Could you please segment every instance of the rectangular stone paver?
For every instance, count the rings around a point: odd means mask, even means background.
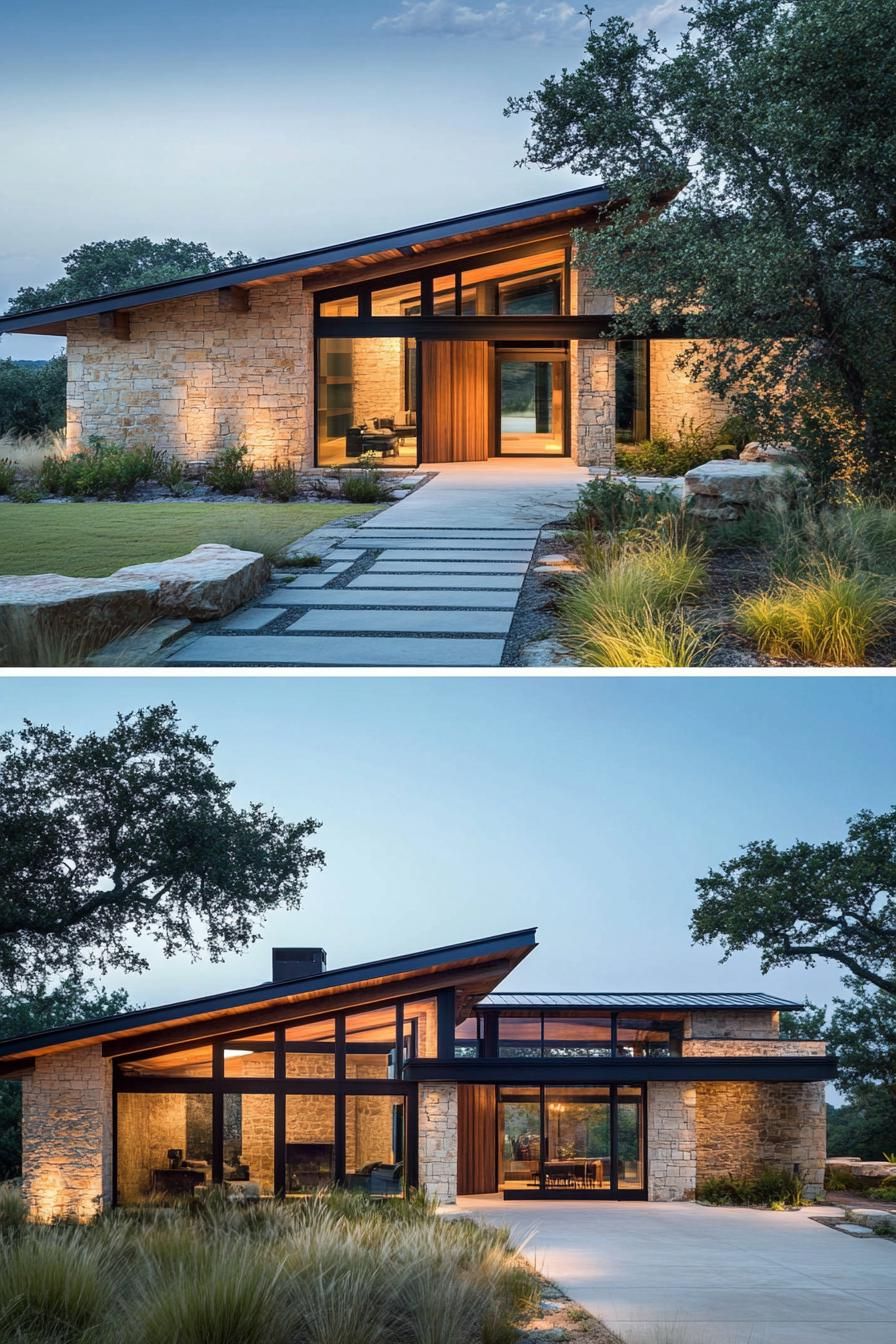
[[[260,606],[255,606],[236,612],[224,621],[221,628],[225,630],[244,631],[255,631],[269,624],[289,608],[281,605],[280,607]]]
[[[323,572],[323,573],[299,573],[289,586],[294,589],[299,588],[321,588],[334,579],[335,575],[332,573]]]
[[[516,591],[478,590],[474,592],[467,590],[442,591],[409,589],[403,591],[381,590],[355,590],[345,588],[302,592],[281,589],[275,594],[259,599],[259,605],[318,607],[410,607],[477,608],[511,610],[515,607],[518,595]]]
[[[365,572],[370,574],[383,573],[424,573],[436,575],[493,574],[526,574],[527,563],[502,563],[498,562],[457,564],[450,561],[419,561],[413,562],[390,560],[379,560]]]
[[[466,551],[473,547],[476,551],[531,551],[537,540],[531,536],[425,536],[409,531],[406,537],[397,533],[370,532],[360,540],[366,546],[408,546],[440,551]],[[352,537],[352,546],[357,546],[359,539]]]
[[[436,538],[510,538],[536,540],[540,529],[523,527],[511,528],[460,527],[456,528],[435,528],[412,526],[392,527],[380,520],[372,520],[362,527],[353,530],[352,535],[422,536]]]
[[[397,575],[365,573],[352,580],[348,587],[355,589],[396,588],[465,589],[520,589],[523,583],[524,575],[484,575],[480,574],[435,576],[429,575],[401,574]]]
[[[208,635],[196,639],[170,658],[169,663],[189,663],[225,665],[366,666],[430,667],[443,666],[499,666],[505,641],[500,638],[443,639],[433,638],[358,636],[339,637],[290,635],[276,636],[253,635],[225,637]]]
[[[514,613],[507,611],[473,611],[457,609],[414,610],[400,609],[381,610],[318,610],[307,613],[289,627],[290,632],[333,632],[345,634],[379,632],[417,634],[477,634],[502,635],[508,633]]]
[[[496,564],[526,562],[531,558],[531,552],[526,550],[439,550],[403,548],[386,548],[376,558],[378,563],[389,561],[421,561],[432,562],[447,561],[453,563],[492,563]]]

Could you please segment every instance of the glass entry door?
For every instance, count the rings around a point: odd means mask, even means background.
[[[496,351],[497,419],[496,447],[499,455],[518,456],[563,456],[566,452],[566,401],[567,359],[565,351],[500,351]]]
[[[563,1087],[499,1087],[497,1112],[498,1134],[498,1185],[508,1198],[571,1197],[643,1198],[646,1191],[644,1137],[644,1090],[642,1086],[584,1085]]]

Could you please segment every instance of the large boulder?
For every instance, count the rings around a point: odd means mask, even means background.
[[[751,507],[766,507],[774,497],[795,498],[807,488],[805,474],[797,468],[758,462],[745,462],[738,460],[720,460],[709,462],[688,471],[684,477],[683,500],[695,516],[714,521],[731,521],[737,519]]]
[[[197,547],[189,554],[165,561],[140,564],[119,569],[113,577],[117,579],[143,579],[159,585],[159,613],[200,621],[216,619],[228,614],[252,599],[262,590],[270,574],[270,565],[262,554],[233,548],[223,544],[205,544]]]
[[[61,666],[82,662],[86,655],[124,633],[149,624],[155,617],[160,591],[159,583],[144,577],[73,578],[56,574],[0,577],[0,663],[10,666]]]

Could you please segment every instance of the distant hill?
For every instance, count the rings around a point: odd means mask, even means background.
[[[32,360],[16,359],[11,362],[19,366],[28,367],[37,367],[45,365],[48,361],[46,360]]]

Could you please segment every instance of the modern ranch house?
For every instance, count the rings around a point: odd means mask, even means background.
[[[821,1191],[825,1157],[825,1084],[835,1073],[823,1042],[779,1039],[779,1012],[801,1006],[759,993],[512,993],[496,988],[536,946],[534,928],[330,971],[321,948],[274,949],[271,982],[0,1042],[0,1076],[22,1078],[24,1192],[34,1217],[87,1216],[110,1205],[203,1196],[217,1185],[235,1199],[298,1198],[336,1183],[387,1198],[421,1186],[447,1204],[460,1195],[502,1191],[506,1199],[686,1200],[707,1176],[754,1173],[766,1165],[801,1173],[810,1196]]]
[[[608,341],[614,300],[571,266],[571,229],[599,227],[614,207],[605,189],[596,186],[250,265],[0,319],[0,331],[65,335],[68,349],[68,440],[82,446],[92,437],[169,451],[189,461],[204,462],[227,444],[244,442],[258,465],[287,460],[299,468],[349,466],[372,454],[387,467],[525,457],[570,458],[582,465],[612,466],[616,443],[676,432],[684,420],[707,426],[725,419],[725,407],[673,366],[685,342],[675,339]]]

